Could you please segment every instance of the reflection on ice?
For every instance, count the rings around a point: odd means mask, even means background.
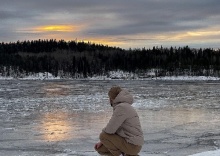
[[[43,86],[42,90],[43,88],[43,91],[46,95],[46,97],[50,97],[61,96],[65,96],[69,95],[70,91],[70,88],[66,85],[64,85],[53,83],[50,84],[45,86]]]
[[[73,134],[71,133],[74,128],[75,125],[68,120],[69,118],[67,113],[63,112],[55,112],[51,113],[47,113],[41,116],[40,120],[41,120],[39,127],[40,130],[42,134],[43,140],[48,141],[62,141],[71,139]]]
[[[34,129],[36,129],[39,133],[38,135],[40,140],[48,141],[52,142],[65,141],[76,139],[81,139],[91,137],[98,137],[99,134],[109,119],[111,114],[107,111],[108,112],[98,112],[100,113],[91,112],[86,113],[82,111],[77,112],[73,111],[67,111],[65,112],[61,110],[56,110],[58,111],[48,112],[43,114],[43,113],[36,119],[37,121],[35,124]],[[92,135],[95,133],[95,136]]]

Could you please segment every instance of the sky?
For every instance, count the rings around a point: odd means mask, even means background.
[[[178,47],[187,45],[192,48],[220,48],[220,0],[0,0],[0,42],[14,42],[27,40],[50,39],[54,39],[58,40],[63,39],[67,41],[72,40],[89,42],[124,48],[151,48],[154,46],[160,46],[167,47],[174,46]]]

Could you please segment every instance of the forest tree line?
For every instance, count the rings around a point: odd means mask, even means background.
[[[29,75],[34,73],[47,72],[51,73],[55,76],[58,76],[71,78],[75,78],[79,76],[85,78],[100,75],[107,75],[109,71],[123,70],[122,71],[135,73],[144,76],[148,76],[147,73],[153,69],[155,76],[178,76],[182,75],[201,76],[215,76],[220,77],[220,49],[216,50],[209,48],[194,49],[187,46],[183,47],[172,47],[166,48],[162,47],[154,47],[150,49],[143,48],[141,49],[132,49],[126,50],[121,48],[81,41],[69,41],[59,40],[59,41],[51,39],[52,40],[43,40],[21,41],[6,43],[0,43],[0,76],[7,76],[20,77]]]

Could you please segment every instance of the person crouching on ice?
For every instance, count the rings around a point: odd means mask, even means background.
[[[110,103],[113,108],[113,112],[112,116],[107,125],[102,131],[102,132],[99,137],[100,138],[100,142],[96,143],[94,148],[100,155],[117,156],[133,156],[138,155],[144,143],[144,139],[138,114],[137,113],[133,107],[131,106],[133,102],[133,96],[126,90],[122,89],[119,87],[113,87],[109,90],[108,94],[110,101]]]

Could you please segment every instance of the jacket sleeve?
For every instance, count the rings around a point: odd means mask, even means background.
[[[116,106],[113,112],[113,114],[107,125],[103,130],[105,132],[109,134],[114,134],[126,119],[126,116],[124,108],[122,106],[118,105],[119,106]]]

